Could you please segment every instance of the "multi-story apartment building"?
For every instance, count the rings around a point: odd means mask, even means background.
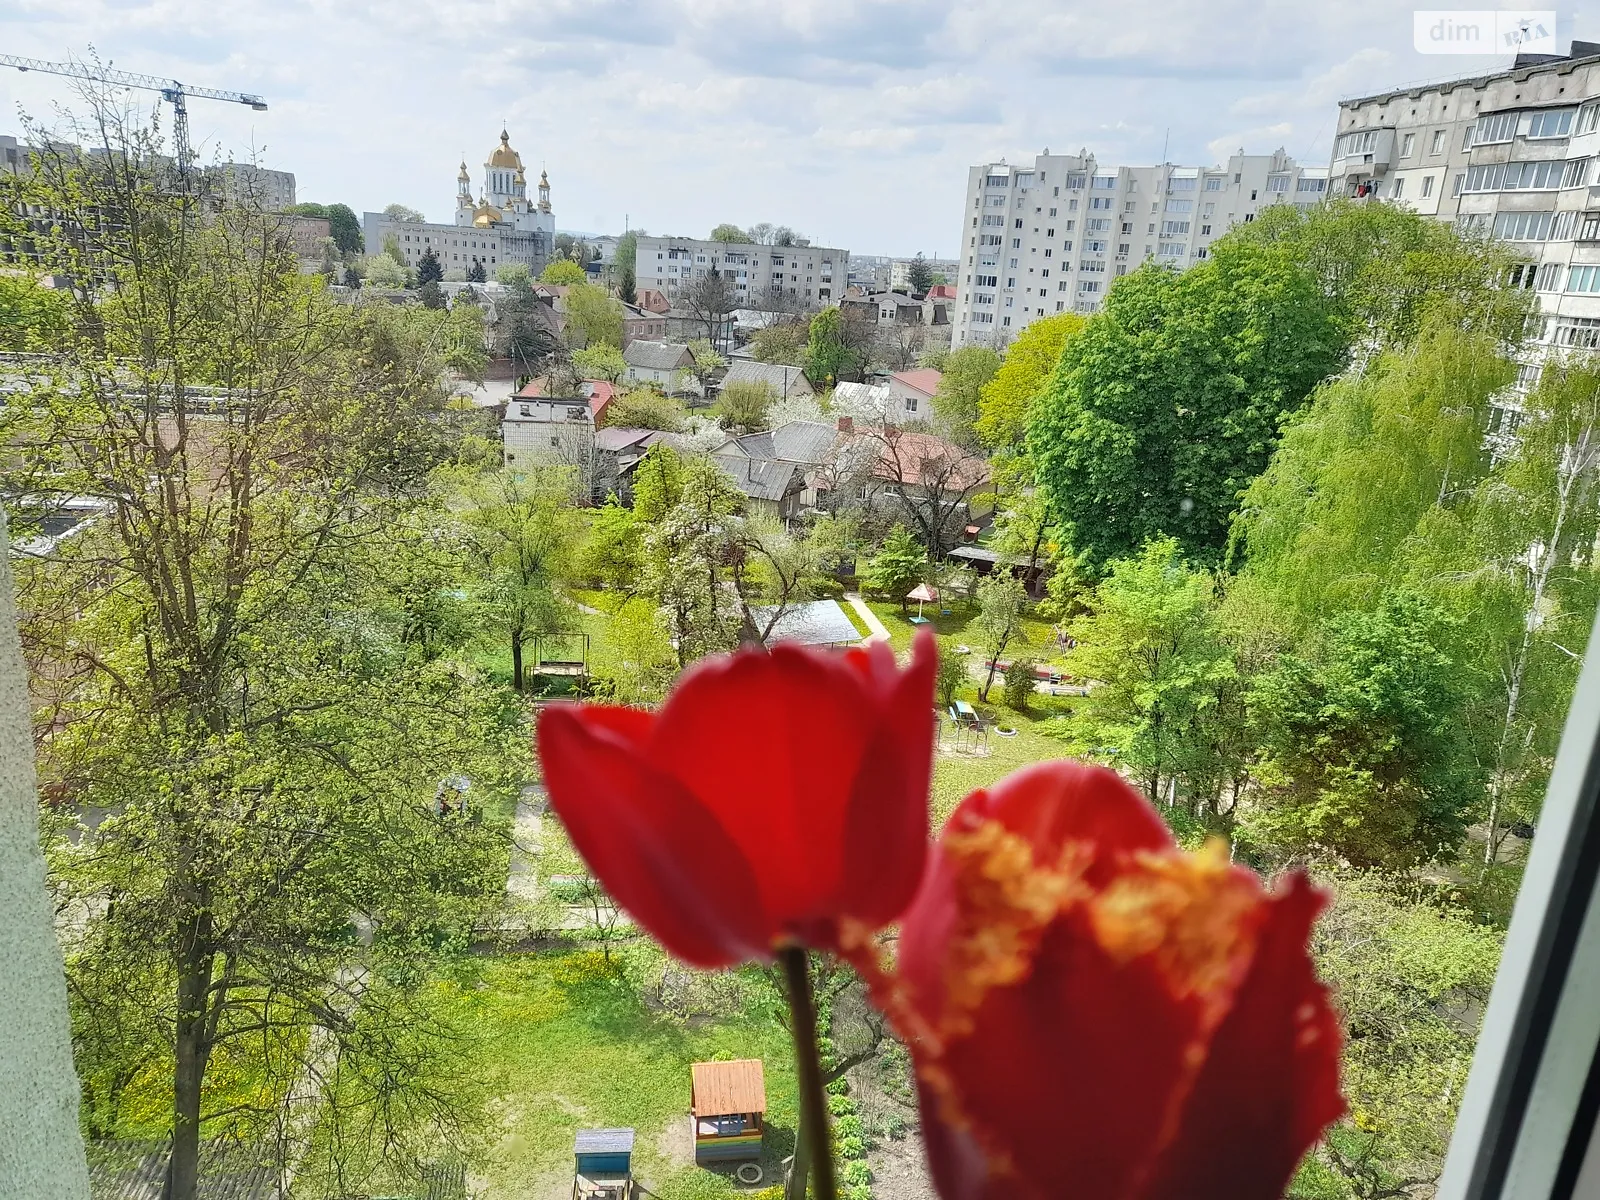
[[[1509,244],[1525,261],[1513,269],[1508,284],[1535,290],[1542,318],[1526,350],[1519,385],[1503,398],[1489,435],[1492,446],[1511,438],[1522,413],[1518,394],[1537,378],[1541,363],[1553,351],[1600,349],[1600,177],[1594,165],[1600,156],[1600,43],[1573,42],[1568,56],[1525,55],[1504,71],[1342,101],[1330,170],[1333,193],[1399,203]]]
[[[636,287],[659,290],[673,302],[681,301],[694,280],[715,270],[733,283],[737,307],[758,307],[776,300],[789,307],[813,307],[835,303],[847,287],[849,252],[839,248],[732,243],[686,238],[642,235],[638,238],[636,260]]]
[[[1092,154],[1052,155],[1047,150],[1027,166],[987,163],[971,167],[964,207],[953,341],[956,346],[978,343],[1004,346],[1033,319],[1065,311],[1092,312],[1100,307],[1110,282],[1149,258],[1181,269],[1206,257],[1211,243],[1235,224],[1251,221],[1262,208],[1275,203],[1317,204],[1326,194],[1327,170],[1299,166],[1280,149],[1271,155],[1235,154],[1225,166],[1201,168],[1163,164],[1141,167],[1101,166]]]
[[[911,270],[914,260],[907,258],[892,259],[889,278],[889,290],[907,292],[911,291]],[[935,258],[925,258],[926,265],[934,275],[943,275],[948,279],[953,279],[959,267],[958,261]]]

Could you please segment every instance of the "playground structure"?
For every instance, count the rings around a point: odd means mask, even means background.
[[[971,711],[970,706],[962,705],[966,712],[958,711],[957,705],[952,705],[947,712],[936,715],[936,745],[939,751],[984,756],[990,754],[989,739],[990,725]]]
[[[588,677],[588,663],[590,648],[590,635],[586,633],[540,635],[533,637],[531,674],[538,676],[572,678],[580,683]]]
[[[760,1182],[761,1173],[758,1161],[761,1155],[766,1104],[763,1063],[760,1059],[692,1063],[691,1068],[691,1119],[694,1135],[695,1164],[703,1166],[723,1162],[741,1162],[736,1174],[743,1183]]]
[[[631,1172],[631,1158],[636,1132],[631,1128],[579,1129],[575,1141],[575,1172],[571,1200],[630,1200],[635,1190]]]

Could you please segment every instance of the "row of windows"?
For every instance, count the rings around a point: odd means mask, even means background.
[[[1465,192],[1481,192],[1523,190],[1543,190],[1585,186],[1591,176],[1592,158],[1480,165],[1469,167],[1461,190]]]

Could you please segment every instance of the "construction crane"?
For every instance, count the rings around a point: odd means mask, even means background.
[[[268,106],[262,97],[238,92],[190,86],[177,81],[113,69],[108,66],[88,66],[76,63],[61,63],[0,54],[0,65],[13,67],[21,71],[34,71],[158,92],[174,109],[174,142],[180,177],[187,180],[192,160],[192,149],[189,142],[187,98],[192,97],[217,100],[245,105],[256,111],[266,111]]]

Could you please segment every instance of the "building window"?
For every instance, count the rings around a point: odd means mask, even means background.
[[[1426,198],[1431,196],[1434,184],[1434,176],[1428,175],[1422,177],[1421,188],[1421,197]]]
[[[1550,211],[1537,212],[1502,212],[1495,215],[1493,233],[1497,239],[1512,241],[1541,241],[1548,238],[1554,214]]]
[[[1222,179],[1220,176],[1213,176],[1207,178],[1205,182],[1205,191],[1221,191]]]
[[[1413,133],[1408,133],[1403,136],[1400,152],[1400,157],[1405,158],[1411,157],[1414,148],[1415,136]]]
[[[915,397],[905,397],[905,411],[908,413],[916,413],[918,410],[918,399]]]
[[[1531,115],[1529,129],[1525,136],[1530,139],[1566,137],[1570,134],[1575,113],[1575,109],[1549,110],[1536,112]]]
[[[1394,182],[1392,194],[1392,198],[1397,199],[1402,198],[1405,184],[1406,181],[1404,177],[1397,177]]]
[[[1600,266],[1571,266],[1568,271],[1566,292],[1600,293]]]
[[[1430,147],[1430,153],[1436,155],[1443,151],[1444,142],[1446,131],[1441,129],[1433,132]]]
[[[1470,134],[1470,145],[1480,145],[1511,141],[1515,135],[1519,114],[1515,112],[1506,112],[1480,116],[1475,127]]]

